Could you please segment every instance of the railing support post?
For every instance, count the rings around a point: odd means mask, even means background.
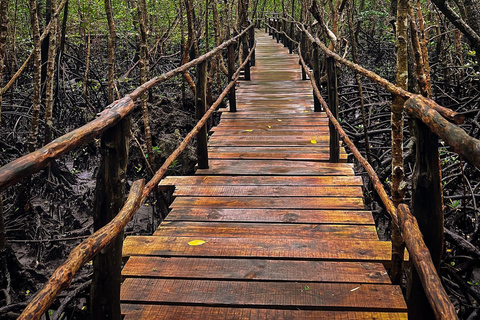
[[[313,74],[316,83],[318,88],[320,88],[320,81],[319,83],[320,75],[320,70],[319,51],[317,43],[313,43],[313,52],[311,64],[312,64]],[[318,112],[322,111],[321,105],[319,100],[318,99],[315,95],[315,93],[313,93],[314,101],[314,112]]]
[[[130,132],[130,118],[128,117],[103,133],[101,139],[101,150],[102,156],[97,177],[94,204],[94,231],[98,230],[113,219],[124,205],[126,171],[128,159],[128,151]],[[120,301],[121,269],[122,259],[123,232],[121,232],[109,248],[97,255],[93,261],[94,270],[90,298],[92,319],[108,319],[121,320]]]
[[[228,46],[227,50],[227,54],[228,76],[228,80],[230,83],[233,79],[233,75],[235,72],[235,59],[234,44],[232,44]],[[235,86],[233,86],[230,90],[228,95],[230,110],[230,112],[236,112],[236,97]]]
[[[276,31],[274,31],[275,33],[275,37],[278,44],[280,41],[280,34],[279,32],[280,28],[279,30],[280,24],[280,20],[277,18],[275,25],[275,26]]]
[[[195,102],[196,112],[196,119],[199,120],[204,116],[207,107],[206,102],[207,71],[207,61],[200,63],[197,67],[197,73],[196,96]],[[197,135],[197,149],[198,169],[208,169],[208,161],[207,138],[207,128],[206,123],[199,131]]]
[[[438,148],[438,138],[421,120],[413,119],[416,144],[416,160],[413,174],[412,185],[413,189],[412,194],[412,213],[416,218],[425,243],[430,252],[432,259],[434,265],[438,271],[444,247],[444,220],[441,177]],[[409,307],[409,319],[436,319],[428,301],[417,272],[414,267],[411,267],[408,277],[407,286],[407,303]]]
[[[248,36],[248,32],[244,34],[242,38],[242,55],[243,59],[246,59],[249,53]],[[247,61],[244,67],[244,80],[248,81],[251,79],[250,76],[250,61]]]
[[[336,73],[335,60],[331,57],[327,57],[326,60],[327,80],[328,96],[328,101],[330,110],[334,117],[338,119],[338,110],[339,102],[337,84],[337,77]],[[339,162],[339,153],[340,149],[339,144],[339,135],[334,125],[330,121],[329,125],[330,139],[330,162],[337,163]]]
[[[305,62],[306,60],[306,37],[304,33],[302,31],[301,34],[301,39],[300,48],[302,57]],[[299,58],[299,63],[301,67],[302,75],[302,80],[307,80],[306,72],[304,68],[303,68],[300,60]]]
[[[253,50],[253,52],[250,59],[250,64],[251,66],[255,66],[256,62],[255,57],[255,50],[253,49],[255,41],[255,30],[254,28],[250,28],[249,31],[249,46],[250,50]]]

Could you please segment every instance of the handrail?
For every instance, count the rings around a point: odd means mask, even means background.
[[[134,101],[148,90],[157,85],[211,58],[229,45],[235,42],[247,32],[253,25],[253,23],[236,36],[218,46],[207,53],[177,68],[163,74],[150,80],[138,87],[131,93],[107,106],[99,115],[99,117],[80,127],[54,140],[48,144],[33,152],[25,155],[1,167],[0,168],[0,192],[30,175],[39,171],[47,166],[54,160],[66,153],[90,141],[99,134],[118,123],[135,109]]]
[[[256,46],[256,42],[249,54],[233,75],[232,79],[209,109],[205,113],[176,149],[170,155],[148,183],[145,185],[143,180],[139,180],[133,183],[128,200],[116,217],[103,227],[76,247],[70,254],[66,261],[59,267],[54,272],[47,283],[35,296],[24,310],[17,320],[35,320],[40,318],[47,310],[59,293],[69,285],[75,274],[81,266],[90,260],[117,237],[138,210],[140,206],[149,194],[159,183],[171,165],[185,149],[189,143],[206,123],[216,109],[227,95],[230,89],[234,87],[240,75],[240,71],[248,62]]]
[[[395,224],[400,226],[403,237],[411,258],[417,271],[418,272],[428,299],[437,319],[451,320],[458,319],[455,309],[449,299],[436,270],[422,236],[415,218],[410,212],[406,205],[401,205],[398,211],[388,196],[383,186],[373,168],[361,154],[330,110],[327,104],[321,95],[313,75],[307,67],[301,53],[301,49],[299,45],[299,57],[303,68],[309,76],[315,95],[320,102],[330,120],[333,124],[344,142],[368,173],[375,189],[379,195],[387,210]]]
[[[275,28],[269,24],[267,23],[265,23],[268,27],[276,32],[284,35],[288,40],[297,44],[299,44],[299,42],[293,39],[284,31],[280,31]]]

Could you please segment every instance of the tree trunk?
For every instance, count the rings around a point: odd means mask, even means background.
[[[35,151],[37,144],[40,108],[41,106],[41,58],[40,33],[36,0],[30,0],[30,15],[33,38],[33,62],[34,66],[33,71],[33,86],[32,109],[32,115],[28,145],[28,151],[31,152]]]
[[[8,4],[9,0],[0,0],[0,88],[2,87],[3,79],[3,73],[5,61],[7,43],[8,27]],[[0,128],[1,126],[1,115],[2,107],[1,109],[2,99],[2,95],[0,91]]]
[[[114,99],[114,91],[115,85],[114,81],[115,65],[115,58],[116,34],[114,21],[113,17],[113,13],[112,4],[111,0],[105,0],[105,10],[107,18],[108,28],[109,33],[108,38],[108,59],[107,57],[108,63],[107,79],[108,83],[108,104],[113,103]]]
[[[396,95],[392,104],[391,118],[392,136],[392,184],[391,188],[392,200],[396,207],[400,204],[404,196],[404,191],[405,185],[404,178],[403,155],[403,122],[404,124],[403,109],[404,99]],[[398,87],[407,90],[408,84],[408,12],[409,4],[408,0],[397,0],[396,30],[397,62],[397,70],[396,83]],[[393,250],[391,276],[393,282],[398,284],[401,279],[403,265],[404,245],[397,225],[392,224],[392,240]]]
[[[139,27],[140,67],[140,86],[148,80],[149,69],[148,46],[147,15],[146,0],[138,0],[137,8]],[[155,156],[153,149],[149,116],[147,100],[147,94],[143,94],[141,98],[142,120],[143,118],[145,139],[147,148],[148,160],[151,166],[154,168]]]
[[[55,23],[51,30],[49,40],[48,55],[45,84],[46,89],[45,98],[45,128],[44,143],[46,144],[50,142],[52,138],[52,120],[54,101],[54,89],[55,67],[56,55],[57,43],[58,25],[59,24]],[[52,9],[56,6],[56,0],[50,0]]]

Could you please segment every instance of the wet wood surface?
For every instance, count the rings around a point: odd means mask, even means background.
[[[328,120],[325,113],[314,113],[312,91],[309,81],[302,81],[297,58],[262,32],[257,31],[256,66],[251,68],[251,81],[241,81],[237,88],[237,112],[223,111],[219,125],[213,128],[209,141],[209,169],[197,169],[194,176],[167,177],[160,182],[159,190],[173,193],[169,214],[152,236],[129,236],[124,243],[123,256],[128,260],[123,270],[124,281],[121,292],[122,312],[127,319],[407,319],[405,303],[400,288],[391,284],[385,269],[391,259],[391,242],[379,241],[371,212],[364,210],[362,178],[354,175],[352,163],[329,163],[329,141]],[[346,161],[345,149],[341,148],[341,160]]]

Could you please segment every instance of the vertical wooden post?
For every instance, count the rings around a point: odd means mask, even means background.
[[[306,62],[306,37],[304,32],[301,32],[301,39],[300,48],[302,57]],[[300,59],[299,58],[299,63],[301,67],[302,75],[302,80],[307,80],[306,72],[302,66]]]
[[[275,30],[275,37],[278,44],[280,41],[280,33],[279,35],[280,28],[279,30],[280,26],[280,21],[277,17],[275,25],[276,32]]]
[[[197,65],[197,72],[196,95],[195,103],[196,111],[196,119],[199,120],[203,117],[206,111],[206,97],[207,75],[207,60]],[[197,134],[197,151],[198,169],[208,169],[208,161],[207,138],[207,128],[206,123],[199,131]]]
[[[227,51],[228,76],[228,80],[230,83],[233,79],[233,75],[235,71],[235,60],[234,45],[233,43],[228,46]],[[236,97],[235,86],[233,86],[230,90],[228,95],[230,110],[230,112],[236,112]]]
[[[130,135],[130,120],[128,116],[115,126],[105,131],[101,138],[101,152],[102,156],[97,177],[94,205],[94,231],[98,230],[114,218],[123,206],[125,193],[126,171],[128,159],[128,151]],[[121,320],[120,301],[120,293],[123,235],[123,231],[105,251],[98,254],[93,261],[94,270],[90,298],[92,319],[108,319]]]
[[[416,143],[416,161],[413,173],[412,185],[413,189],[412,194],[412,212],[416,218],[421,232],[422,232],[425,243],[429,250],[434,264],[438,271],[444,248],[444,224],[442,180],[438,149],[438,137],[433,133],[429,129],[421,120],[414,119],[414,127]],[[409,309],[409,319],[435,319],[434,313],[429,304],[417,272],[412,265],[408,276],[407,289],[407,302]]]
[[[243,59],[247,59],[248,53],[249,55],[248,40],[248,32],[242,36],[242,55]],[[244,67],[244,80],[248,81],[251,80],[250,71],[250,61],[247,61]]]
[[[249,46],[250,50],[253,50],[253,52],[251,56],[250,62],[251,66],[255,66],[256,62],[255,57],[255,50],[253,49],[255,42],[255,30],[254,28],[250,28],[249,31]]]
[[[293,34],[293,22],[289,22],[290,26],[289,38],[290,37],[292,39],[294,39]],[[290,39],[288,40],[289,42],[289,53],[292,54],[293,52],[293,41],[290,40]]]
[[[269,33],[267,34],[270,35],[270,31],[269,30],[268,25],[270,21],[270,19],[265,16],[265,33]]]
[[[320,88],[320,81],[319,83],[320,75],[320,70],[319,51],[317,43],[313,43],[313,50],[312,59],[311,63],[313,71],[313,75],[315,79],[318,88]],[[321,110],[321,106],[320,102],[316,96],[315,97],[315,93],[313,93],[314,101],[314,111],[316,112],[320,112]]]
[[[339,102],[337,84],[337,77],[336,73],[335,60],[331,57],[326,58],[327,81],[328,99],[329,107],[334,117],[338,119],[338,110]],[[339,153],[340,149],[339,144],[339,135],[334,126],[331,122],[329,122],[330,142],[330,162],[337,163],[339,162]]]

